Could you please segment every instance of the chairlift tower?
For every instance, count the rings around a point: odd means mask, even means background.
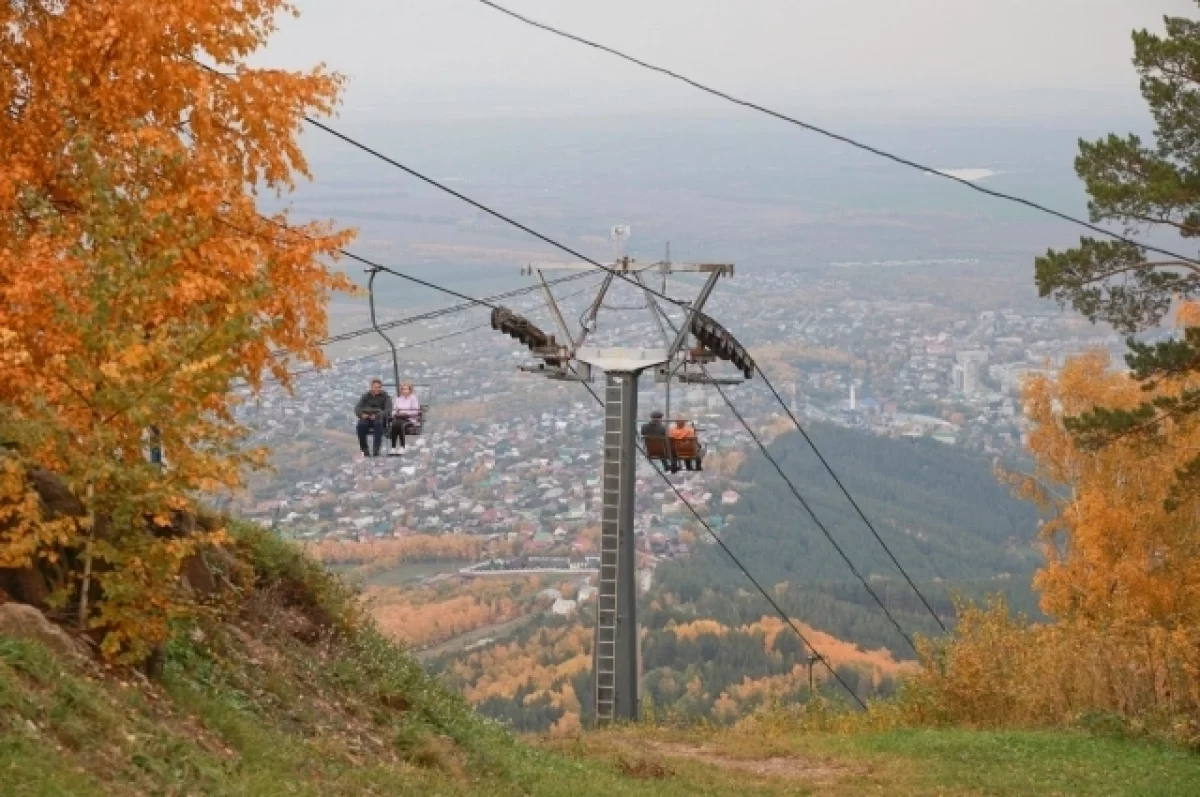
[[[595,264],[541,264],[522,267],[522,274],[537,276],[560,338],[543,332],[527,319],[501,307],[492,312],[492,327],[523,342],[541,362],[521,368],[554,380],[592,382],[594,369],[604,372],[604,407],[601,534],[597,616],[593,648],[594,701],[597,723],[603,725],[619,720],[637,721],[640,708],[640,647],[636,609],[637,587],[634,525],[638,450],[638,383],[643,372],[654,371],[656,383],[741,383],[744,378],[710,377],[702,364],[721,358],[734,363],[748,380],[753,374],[754,362],[732,336],[702,311],[719,278],[733,276],[732,264],[670,263],[641,264],[621,254],[630,229],[621,225],[611,230],[616,261],[603,267],[607,271],[594,299],[580,321],[578,333],[572,334],[543,273],[552,270],[597,271]],[[585,345],[597,326],[597,315],[617,274],[643,287],[646,303],[662,339],[661,348],[594,347]],[[708,275],[698,295],[685,306],[686,316],[676,332],[663,325],[667,318],[642,280],[645,273],[671,274],[687,272]]]

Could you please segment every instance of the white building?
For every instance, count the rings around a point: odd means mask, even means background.
[[[987,351],[971,350],[957,352],[956,363],[953,369],[954,390],[966,396],[971,397],[978,395],[981,391],[980,382],[981,371],[988,359]]]

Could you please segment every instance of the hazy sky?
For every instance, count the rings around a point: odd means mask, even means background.
[[[1072,112],[1126,112],[1137,107],[1136,78],[1130,65],[1132,28],[1160,28],[1163,14],[1200,15],[1195,0],[504,0],[513,9],[744,95],[790,107],[894,112],[929,108],[1018,115],[1055,108]],[[473,0],[296,0],[302,15],[298,21],[288,20],[259,63],[296,67],[322,60],[351,79],[342,116],[351,119],[568,115],[654,109],[727,112],[718,102],[682,85],[511,20]]]

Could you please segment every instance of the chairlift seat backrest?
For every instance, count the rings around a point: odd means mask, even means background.
[[[696,438],[671,439],[671,446],[674,454],[673,459],[684,460],[694,460],[700,458],[701,454],[701,447]]]
[[[648,456],[653,459],[669,459],[667,441],[666,436],[655,435],[643,437],[646,447],[646,451]]]

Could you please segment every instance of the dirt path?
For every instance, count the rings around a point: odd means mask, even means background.
[[[761,759],[735,758],[713,749],[685,743],[651,742],[646,747],[666,757],[695,761],[723,769],[746,772],[757,776],[804,780],[818,782],[829,782],[848,775],[862,774],[857,768],[842,764],[788,756],[773,756]]]

